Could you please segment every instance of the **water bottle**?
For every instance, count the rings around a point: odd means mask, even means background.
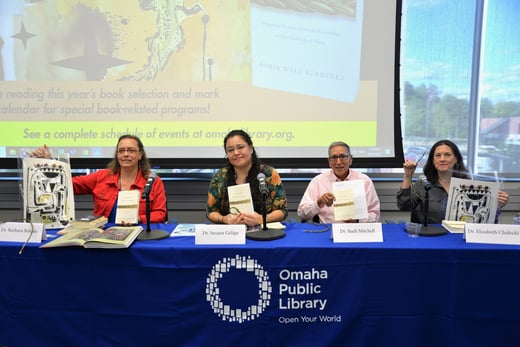
[[[520,213],[517,213],[513,218],[513,224],[520,225]]]

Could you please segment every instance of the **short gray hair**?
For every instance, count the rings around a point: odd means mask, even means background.
[[[346,143],[342,141],[336,141],[330,144],[328,149],[328,153],[330,153],[331,148],[338,146],[342,146],[346,148],[348,152],[348,154],[351,154],[350,150],[350,146]]]

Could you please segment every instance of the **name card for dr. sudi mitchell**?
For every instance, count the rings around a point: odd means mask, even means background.
[[[487,224],[465,223],[465,238],[466,242],[471,243],[499,244],[520,245],[520,225],[498,224]]]
[[[382,223],[333,223],[332,226],[332,232],[333,242],[337,243],[342,242],[383,242],[382,227]]]
[[[37,243],[41,243],[42,240],[46,240],[46,234],[43,223],[33,223],[11,222],[8,222],[0,224],[0,241],[7,242],[18,242]]]
[[[246,240],[245,236],[246,230],[246,225],[230,225],[208,224],[195,224],[195,245],[210,244],[245,244]]]

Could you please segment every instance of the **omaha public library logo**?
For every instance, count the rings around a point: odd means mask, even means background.
[[[222,259],[215,264],[207,278],[206,291],[206,299],[210,304],[214,313],[218,315],[222,320],[232,322],[237,322],[241,323],[253,320],[261,315],[265,310],[269,306],[272,292],[272,286],[268,274],[256,260],[249,257],[236,255],[234,258],[228,257]],[[246,271],[254,274],[258,282],[258,299],[257,304],[251,305],[245,309],[239,308],[234,308],[232,304],[223,302],[221,298],[221,291],[219,287],[219,281],[223,275],[231,271]]]

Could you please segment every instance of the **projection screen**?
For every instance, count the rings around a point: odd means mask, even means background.
[[[358,0],[249,0],[226,1],[140,0],[13,0],[0,2],[0,157],[4,167],[16,167],[16,159],[26,151],[45,144],[53,148],[54,153],[70,153],[73,166],[103,166],[114,154],[117,138],[126,133],[138,135],[144,143],[148,155],[158,167],[213,167],[223,165],[223,137],[231,129],[244,129],[251,135],[260,158],[278,167],[323,167],[330,142],[341,140],[351,145],[357,167],[393,167],[402,165],[402,151],[399,115],[399,60],[400,0]]]

